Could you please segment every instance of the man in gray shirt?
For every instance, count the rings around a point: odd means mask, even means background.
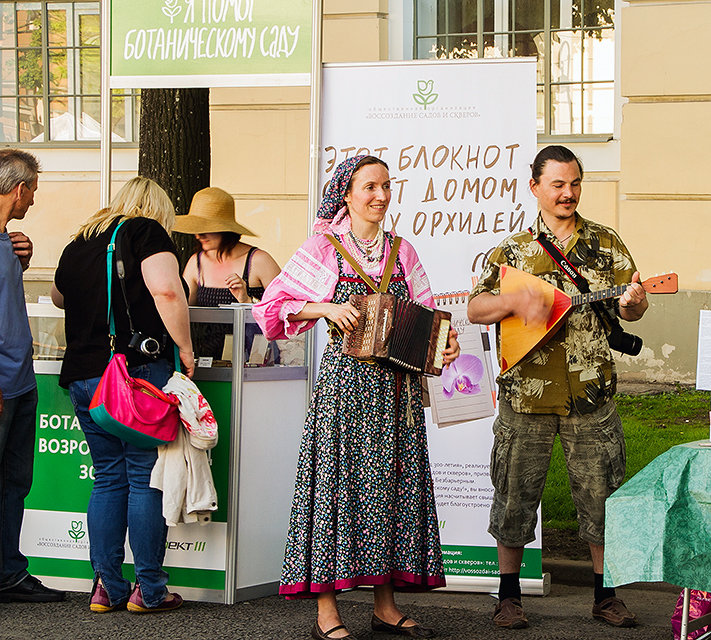
[[[24,509],[24,501],[31,488],[35,439],[37,399],[37,390],[32,361],[32,339],[25,305],[22,272],[28,268],[33,246],[28,237],[19,232],[7,233],[7,223],[12,220],[22,220],[33,203],[38,181],[39,165],[35,157],[25,151],[4,148],[0,152],[0,390],[2,397],[0,408],[0,602],[47,602],[64,600],[64,592],[50,589],[28,573],[28,560],[18,549]]]

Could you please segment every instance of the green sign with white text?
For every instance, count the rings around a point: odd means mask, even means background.
[[[311,51],[312,17],[312,3],[308,0],[113,0],[110,4],[111,38],[111,88],[245,86],[300,86],[309,84]]]
[[[93,574],[89,560],[89,541],[86,511],[94,479],[94,469],[89,449],[70,400],[68,392],[58,386],[58,375],[41,374],[36,376],[38,387],[38,401],[34,469],[32,488],[26,500],[20,548],[30,561],[30,569],[34,574],[64,578],[92,580]],[[219,509],[212,513],[212,522],[206,525],[192,524],[169,528],[164,567],[170,573],[170,585],[222,591],[225,587],[225,575],[231,417],[231,383],[202,381],[199,387],[210,404],[220,427],[220,440],[211,453],[213,478],[218,496]],[[132,557],[128,554],[123,567],[126,579],[133,579]]]

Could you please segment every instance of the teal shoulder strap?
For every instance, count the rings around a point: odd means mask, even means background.
[[[115,341],[116,335],[114,314],[112,307],[112,287],[113,265],[113,255],[115,250],[117,234],[120,228],[126,220],[122,220],[117,226],[113,233],[110,241],[107,247],[107,319],[109,326],[109,334],[111,353],[113,355],[115,351]],[[174,349],[175,371],[181,371],[179,352],[179,348],[174,343]]]
[[[116,238],[119,230],[126,220],[123,220],[118,224],[113,233],[110,241],[107,247],[107,319],[109,326],[109,335],[111,352],[113,356],[115,348],[115,339],[116,335],[114,315],[112,307],[112,285],[113,263],[113,254],[114,254]]]

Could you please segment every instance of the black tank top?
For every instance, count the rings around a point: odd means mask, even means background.
[[[227,287],[205,287],[202,282],[200,258],[203,252],[201,250],[197,255],[198,283],[196,305],[203,307],[214,307],[223,304],[231,304],[237,301]],[[249,286],[249,278],[252,256],[258,247],[251,247],[246,258],[242,278],[247,285],[247,293],[250,298],[254,300],[261,300],[264,294],[265,288],[261,286]]]

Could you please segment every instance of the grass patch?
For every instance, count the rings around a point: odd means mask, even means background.
[[[627,469],[625,481],[634,475],[651,461],[674,445],[709,438],[709,393],[681,389],[677,392],[648,396],[636,396],[618,395],[616,401],[623,425],[627,447]],[[542,518],[544,527],[559,529],[577,529],[576,511],[571,498],[568,478],[560,441],[556,438],[551,462],[542,501]]]

